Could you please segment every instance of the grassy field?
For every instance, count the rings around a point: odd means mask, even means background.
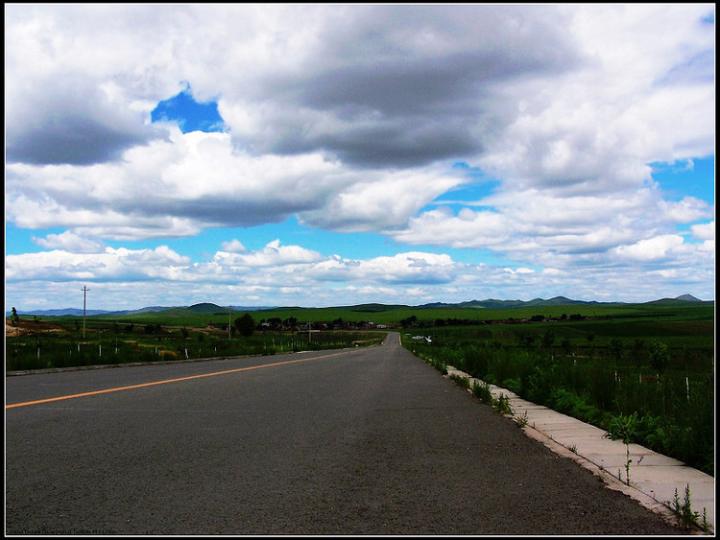
[[[619,420],[632,418],[633,441],[679,459],[714,476],[714,375],[714,309],[700,305],[693,307],[682,306],[632,310],[610,318],[573,321],[542,321],[518,324],[501,323],[478,326],[430,326],[407,329],[403,332],[403,344],[416,353],[437,363],[452,365],[482,380],[508,388],[528,400],[539,403],[612,431]],[[431,337],[431,343],[412,338],[417,335]]]
[[[28,332],[18,336],[6,337],[6,369],[10,371],[90,365],[156,361],[243,355],[265,355],[306,350],[320,350],[379,344],[386,334],[375,332],[313,332],[310,337],[307,332],[259,332],[247,337],[235,335],[229,340],[226,332],[221,330],[176,328],[162,326],[122,325],[95,321],[88,326],[85,339],[74,324],[66,325],[57,322],[22,325]]]
[[[375,308],[359,309],[348,307],[316,308],[282,308],[248,312],[256,321],[272,318],[288,319],[292,317],[304,322],[329,322],[339,319],[350,322],[369,321],[382,324],[393,324],[414,316],[422,324],[433,324],[436,319],[459,319],[475,321],[515,319],[526,319],[538,314],[548,317],[559,317],[563,315],[579,314],[586,317],[610,317],[614,319],[633,318],[665,319],[693,317],[712,320],[714,308],[713,303],[703,303],[699,305],[685,304],[669,306],[650,304],[614,304],[508,308],[500,309],[468,308],[413,308],[403,307],[384,309]],[[228,321],[227,311],[204,313],[193,312],[190,308],[179,308],[157,313],[145,313],[119,316],[115,315],[89,317],[88,321],[92,324],[96,321],[111,321],[195,327],[201,327],[211,323],[219,324]],[[77,317],[57,317],[57,321],[70,322]],[[233,319],[245,312],[232,312]]]

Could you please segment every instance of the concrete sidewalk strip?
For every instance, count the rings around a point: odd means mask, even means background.
[[[692,511],[698,512],[701,520],[705,510],[711,532],[715,532],[715,478],[689,466],[678,460],[658,453],[635,443],[629,444],[630,470],[630,479],[628,487],[626,473],[627,447],[622,441],[609,439],[606,431],[577,419],[521,398],[511,391],[489,383],[490,390],[495,399],[504,394],[508,399],[515,419],[527,419],[527,423],[523,428],[528,435],[544,442],[551,450],[573,459],[582,466],[601,476],[611,488],[621,490],[651,510],[667,515],[672,508],[676,490],[681,506],[684,502],[686,486],[689,486]],[[455,376],[469,379],[471,391],[474,384],[484,382],[448,365],[448,376]]]

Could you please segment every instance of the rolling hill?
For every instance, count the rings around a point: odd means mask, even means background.
[[[623,302],[606,302],[575,300],[560,295],[549,299],[536,298],[528,301],[519,300],[502,300],[496,299],[474,300],[457,303],[434,302],[416,306],[400,304],[388,304],[372,303],[330,308],[274,307],[264,306],[222,306],[212,303],[199,303],[188,306],[151,306],[133,310],[110,311],[106,310],[87,310],[87,316],[129,316],[150,313],[162,313],[175,317],[186,315],[215,315],[227,313],[229,309],[233,312],[248,312],[278,310],[331,309],[364,313],[381,313],[395,310],[470,309],[506,309],[540,307],[575,306],[621,306],[630,304]],[[72,308],[61,309],[17,311],[20,316],[82,316],[82,309]],[[696,303],[706,302],[689,294],[685,294],[674,298],[665,298],[643,303],[647,305],[658,305]],[[6,316],[11,315],[8,310]]]

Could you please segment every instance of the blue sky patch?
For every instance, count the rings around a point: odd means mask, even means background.
[[[660,186],[665,198],[675,201],[680,200],[686,196],[691,196],[705,201],[710,204],[714,204],[714,189],[715,171],[714,156],[709,156],[688,161],[684,160],[671,163],[650,163],[653,170],[652,177]]]
[[[185,89],[173,97],[159,102],[151,114],[151,122],[171,121],[177,123],[183,133],[194,131],[215,132],[224,131],[224,122],[218,111],[217,102],[213,101],[205,102],[198,102],[194,99],[190,85],[186,84]]]

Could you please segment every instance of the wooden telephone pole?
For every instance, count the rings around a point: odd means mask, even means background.
[[[82,289],[83,293],[83,330],[82,335],[83,339],[85,339],[86,333],[86,296],[87,292],[89,289],[85,286],[84,285]]]

